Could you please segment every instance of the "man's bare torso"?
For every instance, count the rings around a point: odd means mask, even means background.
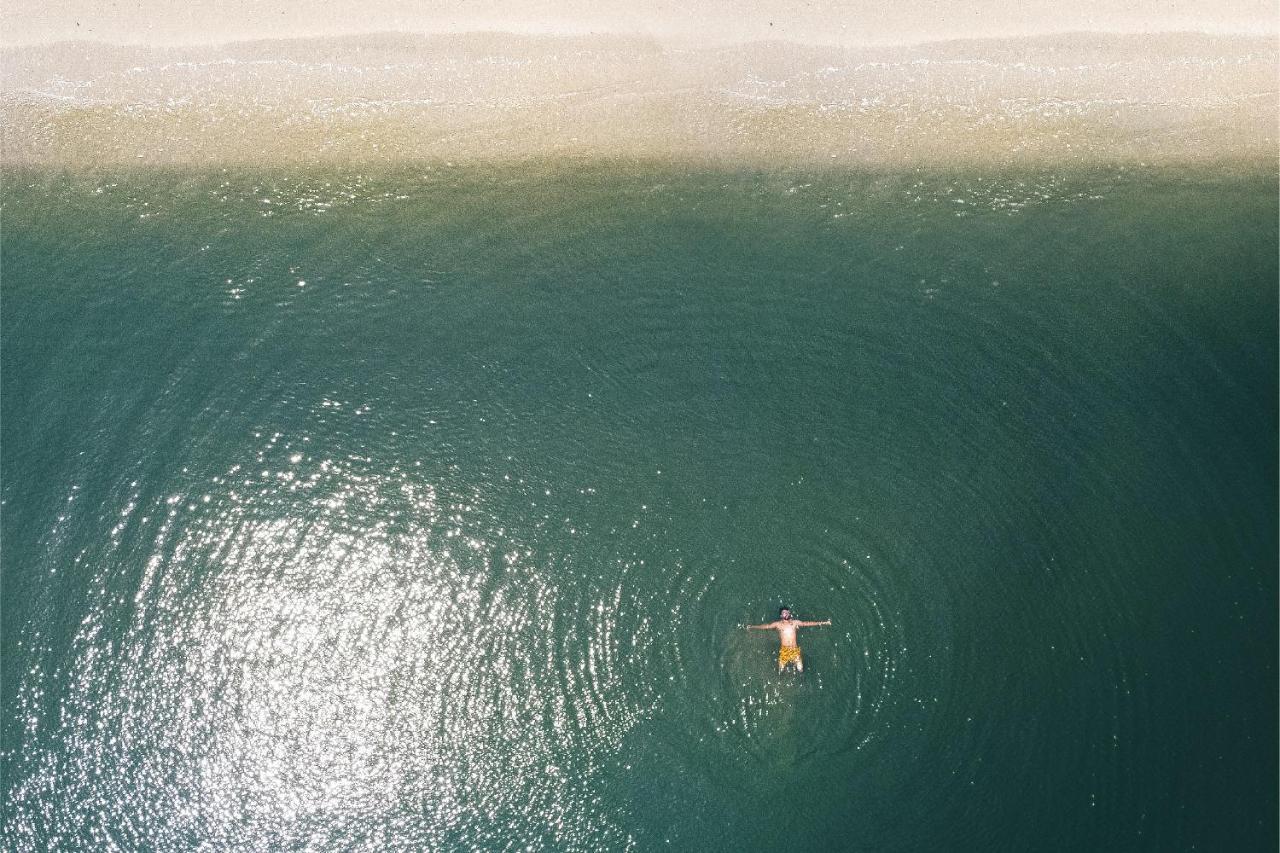
[[[780,643],[782,647],[793,647],[797,646],[796,632],[800,621],[792,619],[778,620],[770,624],[769,627],[777,631],[779,635]]]

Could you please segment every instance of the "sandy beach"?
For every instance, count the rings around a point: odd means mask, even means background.
[[[289,163],[504,160],[562,155],[707,161],[873,166],[1125,162],[1204,162],[1274,158],[1277,116],[1276,43],[1268,38],[1190,34],[1147,36],[1087,34],[852,48],[773,42],[696,49],[641,37],[470,33],[447,35],[380,35],[259,41],[162,48],[78,42],[2,49],[0,108],[4,163],[29,165]]]

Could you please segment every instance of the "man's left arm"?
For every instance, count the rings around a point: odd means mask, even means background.
[[[820,622],[815,621],[809,622],[801,622],[798,624],[802,627],[830,626],[832,624],[830,619]]]

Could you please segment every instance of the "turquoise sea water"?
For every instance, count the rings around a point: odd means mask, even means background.
[[[1274,850],[1277,820],[1277,204],[1272,171],[1099,168],[1033,172],[769,172],[590,162],[348,171],[9,172],[3,191],[0,412],[4,823],[8,850],[740,850],[783,844],[826,850]],[[771,619],[781,603],[833,627],[804,630],[805,675],[775,674],[776,641],[741,626]]]

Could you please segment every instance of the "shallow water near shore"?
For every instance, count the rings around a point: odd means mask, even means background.
[[[3,191],[0,462],[2,469],[4,822],[12,849],[728,850],[786,844],[829,850],[1166,850],[1267,848],[1276,831],[1277,209],[1273,168],[750,171],[635,162],[545,160],[513,165],[8,172]],[[805,675],[777,676],[774,638],[742,630],[786,605],[832,627],[804,629]]]

